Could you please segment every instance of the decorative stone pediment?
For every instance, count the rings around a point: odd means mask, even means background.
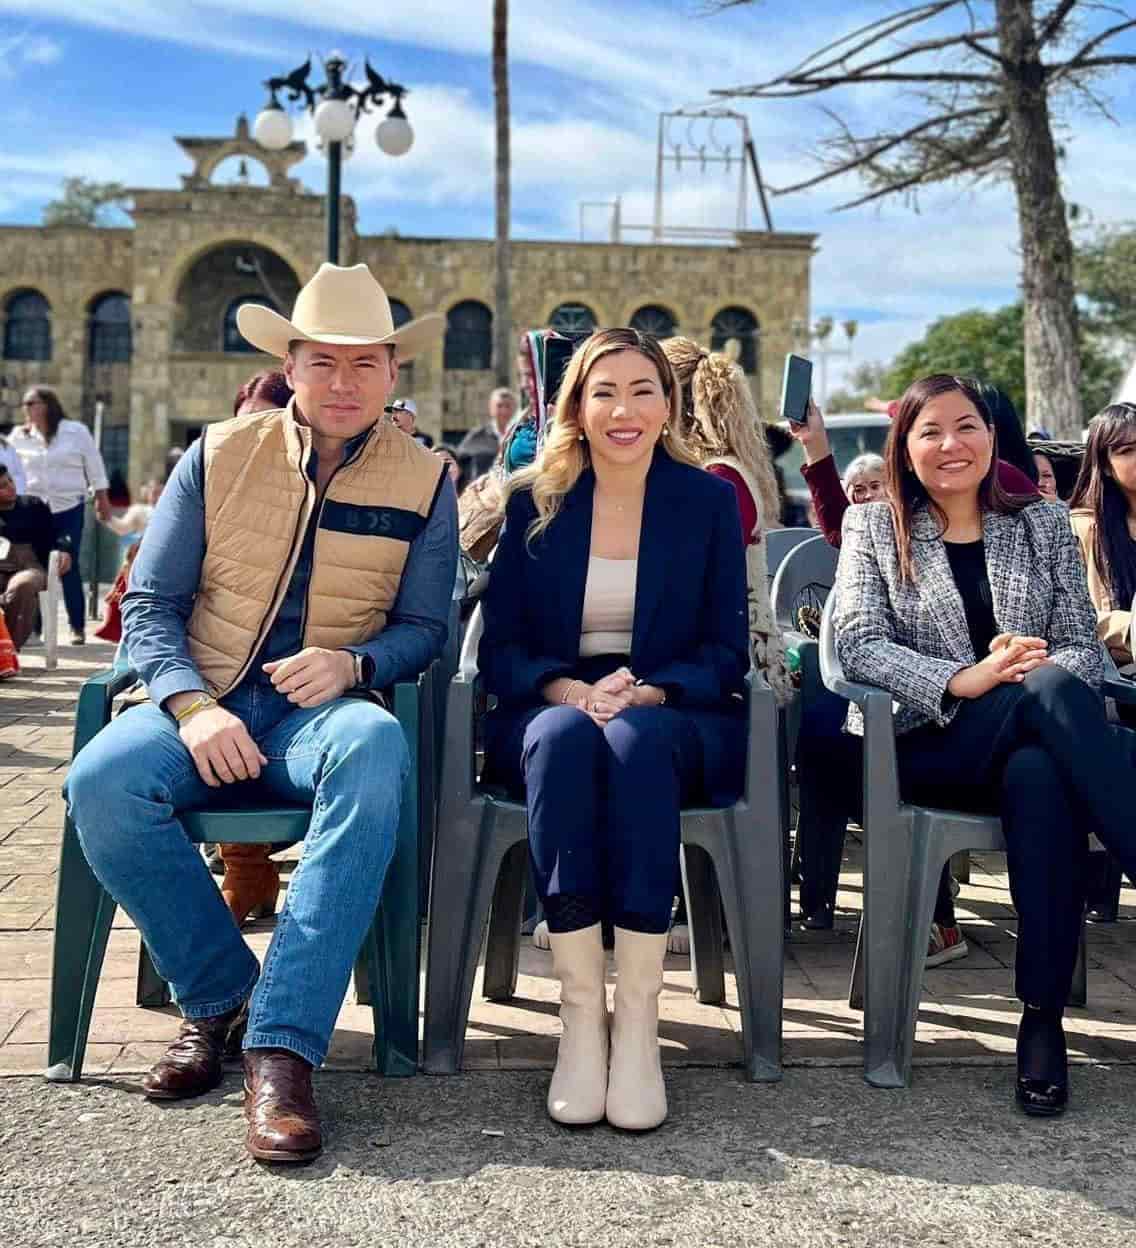
[[[288,171],[305,157],[307,150],[305,142],[294,141],[281,151],[270,151],[260,146],[252,136],[246,116],[242,114],[238,117],[234,136],[213,138],[185,136],[176,136],[176,142],[195,164],[193,172],[182,176],[183,187],[188,190],[198,190],[210,187],[212,175],[220,164],[234,155],[259,163],[268,173],[270,185],[268,189],[299,194],[302,190],[299,180],[288,176]]]

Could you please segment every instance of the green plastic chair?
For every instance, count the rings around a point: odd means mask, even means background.
[[[411,764],[403,789],[396,844],[379,906],[355,966],[358,998],[373,1005],[374,1057],[377,1070],[387,1076],[410,1076],[417,1072],[420,942],[418,915],[420,756],[424,717],[419,713],[432,696],[430,671],[413,683],[400,683],[393,688],[393,707],[409,745]],[[78,1082],[81,1076],[94,999],[117,905],[91,872],[69,815],[65,821],[58,876],[47,1077],[52,1082]],[[305,837],[311,812],[305,807],[285,804],[261,807],[235,806],[183,812],[179,817],[188,839],[194,843],[296,843]],[[83,683],[77,707],[73,756],[110,721],[114,698],[138,681],[130,670],[102,672]],[[168,1005],[171,996],[142,943],[139,962],[137,1002],[142,1006]]]

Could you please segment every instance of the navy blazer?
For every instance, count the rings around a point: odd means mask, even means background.
[[[669,704],[693,711],[739,711],[749,659],[745,562],[734,489],[727,482],[656,451],[647,479],[639,549],[630,667],[637,678],[666,689]],[[529,490],[512,494],[483,602],[484,631],[479,650],[479,667],[489,693],[496,695],[502,710],[544,706],[540,690],[551,680],[577,672],[583,606],[590,551],[595,476],[589,468],[566,496],[559,514],[539,537],[526,544],[526,532],[537,513]]]

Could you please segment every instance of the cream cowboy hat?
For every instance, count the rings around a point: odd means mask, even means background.
[[[314,277],[298,293],[290,320],[268,307],[244,303],[237,311],[237,327],[244,338],[257,348],[273,356],[285,357],[290,341],[299,340],[338,345],[396,344],[401,362],[410,359],[442,334],[446,322],[440,314],[428,314],[395,329],[387,295],[364,263],[346,268],[323,262]]]

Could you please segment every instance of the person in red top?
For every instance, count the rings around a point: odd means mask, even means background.
[[[802,473],[810,492],[819,527],[829,545],[839,548],[844,515],[851,503],[845,491],[839,470],[832,455],[822,414],[815,404],[810,403],[806,425],[789,424],[789,431],[793,438],[801,443],[805,458]],[[1001,457],[997,467],[998,482],[1006,493],[1017,495],[1036,495],[1039,489],[1027,472]],[[995,414],[1000,447],[1004,447],[1003,425],[1010,426],[1010,420],[997,418],[1008,408],[1015,423],[1017,419],[1010,401],[998,391],[1005,403]],[[870,399],[866,405],[873,410],[882,410],[894,418],[897,402],[887,403]],[[1018,425],[1019,437],[1025,445]]]
[[[786,666],[783,640],[773,618],[768,589],[769,581],[763,533],[778,526],[780,503],[772,459],[745,374],[726,353],[709,352],[689,338],[671,337],[660,344],[681,386],[683,407],[682,432],[687,445],[707,471],[728,481],[736,492],[742,534],[746,550],[749,626],[753,666],[767,678],[780,702],[790,696],[791,685]]]

